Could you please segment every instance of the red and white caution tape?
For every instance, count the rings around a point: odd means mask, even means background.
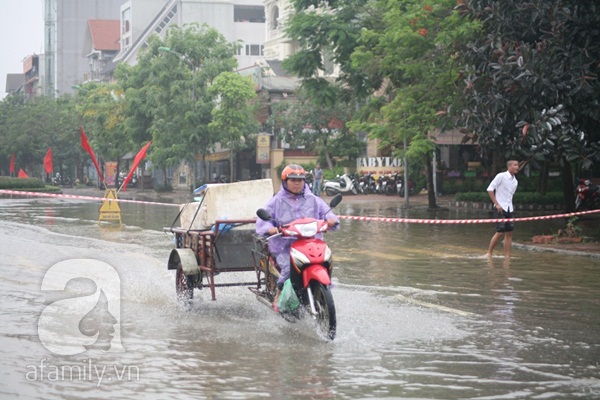
[[[179,208],[180,204],[143,201],[137,200],[108,198],[102,197],[85,196],[75,195],[62,194],[50,193],[45,193],[24,191],[6,190],[0,189],[0,194],[6,194],[22,196],[47,197],[55,198],[74,199],[84,200],[99,201],[99,202],[106,201],[113,201],[121,203],[149,204],[155,205],[170,206],[175,206]]]
[[[589,211],[585,211],[561,214],[532,217],[514,218],[486,219],[479,219],[457,220],[449,219],[445,220],[439,219],[422,219],[400,218],[369,217],[357,216],[337,216],[341,219],[364,221],[385,222],[413,223],[418,224],[474,224],[487,223],[510,222],[535,221],[542,220],[547,220],[559,218],[564,218],[576,216],[596,213],[600,212],[600,210],[591,210]]]
[[[423,219],[401,218],[372,217],[360,216],[337,216],[341,219],[362,221],[383,222],[408,223],[421,224],[470,224],[531,221],[546,220],[561,218],[565,218],[596,213],[600,212],[600,210],[590,210],[577,212],[560,214],[531,217],[515,218],[486,219],[465,219],[461,220],[445,219]],[[100,201],[114,201],[124,203],[147,204],[179,207],[180,204],[143,201],[135,200],[73,195],[33,192],[9,190],[0,189],[0,194],[7,194],[25,196],[47,197],[73,199]]]

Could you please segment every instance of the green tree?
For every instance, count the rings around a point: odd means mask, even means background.
[[[0,146],[7,159],[14,153],[17,161],[17,168],[22,168],[31,176],[44,177],[43,160],[49,147],[53,148],[53,162],[55,171],[60,171],[63,176],[72,174],[82,161],[78,146],[77,129],[73,123],[77,118],[72,97],[66,96],[56,99],[44,97],[36,97],[27,101],[21,96],[8,96],[0,104]]]
[[[579,171],[588,169],[600,159],[600,134],[597,128],[600,122],[599,83],[598,79],[600,52],[600,6],[595,2],[582,2],[575,0],[531,0],[527,1],[507,0],[472,0],[459,6],[459,12],[482,25],[482,35],[470,44],[464,58],[466,86],[464,92],[465,105],[457,122],[467,129],[467,138],[478,143],[487,154],[493,152],[503,158],[516,157],[525,159],[533,165],[542,167],[550,162],[557,162],[561,164],[566,206],[573,209],[574,197],[571,167]]]
[[[210,152],[219,139],[209,127],[216,98],[208,91],[214,80],[221,72],[232,71],[236,65],[235,52],[238,46],[228,42],[216,29],[196,24],[191,24],[183,27],[174,26],[168,30],[164,39],[152,37],[147,48],[140,53],[137,65],[132,67],[121,65],[116,74],[124,88],[127,108],[126,129],[129,137],[146,140],[153,139],[153,150],[149,157],[156,166],[163,168],[176,165],[182,160],[186,160],[192,165],[196,165],[196,154],[200,153],[202,157],[200,176],[205,177],[204,167],[206,154]]]
[[[256,105],[253,101],[257,97],[253,82],[248,78],[233,72],[223,72],[215,78],[213,84],[209,89],[209,93],[219,100],[212,111],[212,120],[209,124],[209,129],[213,130],[219,139],[221,144],[230,149],[230,161],[231,181],[236,181],[234,162],[236,152],[251,143],[250,136],[258,131],[259,125],[255,117]]]
[[[379,92],[365,107],[352,126],[370,132],[372,137],[379,138],[383,146],[393,149],[395,155],[420,161],[426,166],[429,198],[429,207],[437,207],[433,185],[433,171],[430,158],[436,146],[429,136],[442,127],[444,122],[440,118],[440,110],[446,110],[457,101],[457,81],[459,73],[455,58],[461,47],[458,43],[463,43],[476,28],[465,23],[453,9],[455,2],[447,0],[428,3],[416,0],[390,0],[378,2],[382,17],[381,24],[370,29],[363,29],[359,44],[351,56],[355,68],[369,70],[375,76],[383,76],[384,80]]]
[[[364,143],[358,139],[357,135],[350,132],[345,123],[351,119],[351,106],[342,100],[340,96],[333,96],[333,101],[325,103],[311,95],[312,91],[304,87],[298,90],[295,100],[274,104],[272,113],[266,124],[281,138],[294,147],[302,146],[312,151],[316,151],[320,156],[326,160],[329,170],[334,168],[333,157],[343,158],[350,157],[358,157],[364,149]],[[332,84],[331,88],[339,93],[342,89]]]
[[[122,157],[128,152],[135,152],[141,145],[127,135],[125,129],[125,117],[126,100],[123,95],[123,91],[119,84],[113,83],[107,84],[89,83],[80,88],[76,97],[77,101],[76,108],[83,122],[84,130],[96,155],[101,159],[108,161],[117,161],[117,176],[122,167],[121,162]],[[118,179],[115,179],[115,185],[118,186]]]

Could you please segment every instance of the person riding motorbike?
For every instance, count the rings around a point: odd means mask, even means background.
[[[282,183],[279,192],[268,201],[264,208],[271,214],[271,219],[267,221],[258,219],[256,223],[256,232],[260,235],[276,235],[279,231],[278,227],[300,218],[326,219],[331,229],[336,230],[339,226],[339,218],[331,212],[330,208],[321,198],[314,195],[305,183],[306,172],[302,166],[295,164],[290,164],[284,168],[281,175]],[[278,311],[277,303],[284,283],[290,276],[290,247],[294,238],[273,237],[269,242],[269,250],[280,270],[280,276],[278,280],[278,289],[273,304],[273,308]],[[322,234],[318,234],[316,238],[322,238]]]

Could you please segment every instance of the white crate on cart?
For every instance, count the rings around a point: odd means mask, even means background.
[[[205,184],[194,193],[200,201],[183,204],[180,218],[181,228],[195,230],[202,230],[211,229],[217,220],[256,219],[256,210],[263,207],[273,195],[273,188],[271,178],[231,183],[213,184]]]

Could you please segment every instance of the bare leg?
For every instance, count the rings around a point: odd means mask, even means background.
[[[279,312],[278,304],[278,300],[281,293],[281,290],[278,288],[277,288],[273,303],[273,309],[277,312]]]
[[[505,256],[506,258],[510,258],[510,255],[512,243],[512,232],[507,232],[505,233],[504,246]]]
[[[487,254],[488,257],[491,257],[494,249],[499,242],[504,233],[500,232],[497,232],[491,239]]]

